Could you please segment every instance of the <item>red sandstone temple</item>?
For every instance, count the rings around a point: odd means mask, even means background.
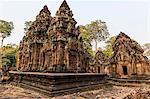
[[[113,47],[113,55],[111,57],[107,58],[103,57],[105,56],[101,49],[96,52],[96,53],[95,57],[94,62],[91,66],[88,67],[88,71],[92,73],[105,73],[109,75],[114,77],[125,78],[131,78],[131,77],[136,75],[137,76],[143,76],[150,75],[150,61],[147,57],[143,55],[144,51],[140,45],[135,41],[129,37],[129,36],[122,32],[119,32],[121,33],[117,36],[115,41],[112,47]]]
[[[110,59],[110,66],[108,66],[109,73],[112,75],[113,74],[117,75],[117,77],[131,77],[133,75],[138,75],[136,76],[145,75],[150,75],[150,62],[147,57],[143,55],[144,51],[140,45],[135,41],[125,34],[126,33],[121,32],[117,37],[113,46],[113,52],[114,52],[111,58]]]
[[[42,10],[40,11],[39,15],[36,16],[36,20],[34,21],[21,42],[20,43],[19,50],[17,56],[17,70],[22,71],[30,71],[51,72],[86,72],[86,67],[88,66],[89,60],[88,62],[89,59],[87,51],[83,48],[83,43],[82,38],[79,38],[79,28],[75,26],[77,23],[73,17],[72,11],[70,9],[65,0],[63,2],[56,13],[57,14],[53,17],[52,18],[50,11],[49,11],[47,6],[44,6]]]
[[[113,46],[113,55],[107,59],[106,58],[101,50],[98,50],[93,61],[94,64],[91,66],[88,64],[90,59],[88,53],[83,46],[83,41],[80,36],[79,27],[76,27],[77,22],[75,20],[72,16],[73,16],[72,12],[67,4],[65,0],[64,0],[59,9],[54,17],[52,17],[50,12],[45,5],[38,15],[36,16],[36,20],[34,21],[21,42],[19,48],[17,55],[17,71],[11,71],[8,73],[12,74],[13,82],[14,84],[30,89],[36,90],[45,94],[51,97],[58,95],[84,91],[86,90],[93,89],[101,88],[101,86],[106,86],[110,85],[114,78],[113,78],[110,83],[107,75],[110,75],[110,77],[117,77],[119,84],[120,82],[127,84],[127,81],[133,83],[140,83],[144,81],[138,79],[134,80],[137,76],[144,75],[148,75],[148,80],[150,73],[150,63],[148,59],[143,54],[144,51],[139,44],[124,33],[121,32],[117,37]],[[134,75],[136,77],[131,82],[130,78]],[[145,82],[150,83],[146,78]],[[129,78],[129,80],[125,79],[121,78]],[[117,81],[115,78],[115,82]],[[89,72],[91,73],[84,73]]]
[[[110,75],[114,75],[118,77],[131,77],[131,75],[149,75],[150,73],[150,63],[147,57],[143,55],[144,50],[141,47],[138,43],[125,34],[121,32],[117,37],[115,42],[113,46],[113,54],[109,59],[105,59],[104,56],[103,52],[99,50],[98,51],[95,56],[94,64],[91,66],[89,66],[89,60],[90,60],[88,52],[83,48],[83,41],[81,37],[79,36],[80,34],[78,25],[76,28],[77,23],[73,17],[73,14],[65,0],[63,2],[56,13],[57,14],[53,17],[52,18],[50,11],[49,11],[47,6],[44,6],[42,10],[40,12],[36,17],[36,19],[28,30],[22,41],[20,43],[19,50],[17,56],[17,70],[19,71],[38,72],[83,72],[102,73],[106,73]]]

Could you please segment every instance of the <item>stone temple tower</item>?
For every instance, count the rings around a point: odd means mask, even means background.
[[[21,42],[17,56],[18,56],[17,61],[17,70],[24,71],[32,71],[51,72],[86,72],[86,68],[88,65],[89,59],[87,51],[83,48],[83,43],[82,38],[79,38],[80,32],[79,34],[79,29],[78,25],[76,28],[77,23],[73,17],[73,14],[68,5],[66,1],[64,0],[63,2],[57,11],[55,16],[51,18],[51,14],[46,5],[43,8],[37,16],[36,19],[31,26]]]
[[[47,34],[46,32],[48,29],[49,28],[51,19],[52,19],[50,11],[49,11],[47,6],[44,6],[42,10],[40,12],[36,17],[36,20],[32,23],[31,27],[30,27],[20,43],[19,49],[17,55],[17,69],[25,71],[30,70],[36,70],[37,66],[39,66],[38,62],[39,62],[40,49],[41,50],[43,46],[43,44],[47,38]]]

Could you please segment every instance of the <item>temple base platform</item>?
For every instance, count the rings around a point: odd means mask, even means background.
[[[60,95],[69,94],[77,92],[90,91],[88,90],[98,89],[103,86],[107,84],[107,76],[106,74],[94,73],[48,73],[30,72],[26,72],[10,71],[9,73],[13,78],[13,82],[11,82],[11,84],[22,87],[37,91],[42,93],[51,97]]]

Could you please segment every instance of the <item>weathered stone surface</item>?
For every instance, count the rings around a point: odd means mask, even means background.
[[[136,79],[140,77],[144,77],[144,75],[150,75],[150,62],[147,57],[143,55],[144,50],[142,48],[138,43],[125,34],[126,33],[121,32],[117,37],[114,44],[113,45],[113,55],[111,57],[107,58],[103,57],[105,56],[102,52],[101,50],[98,50],[95,56],[94,64],[88,67],[88,72],[92,72],[96,73],[100,72],[101,73],[106,73],[114,77],[129,78],[134,78]]]
[[[109,72],[112,74],[117,76],[118,77],[131,77],[133,75],[149,75],[150,73],[150,62],[149,62],[147,57],[143,55],[144,50],[141,47],[138,43],[125,34],[121,32],[117,37],[113,46],[113,52],[114,52],[111,58],[110,59],[110,65]]]
[[[42,93],[47,95],[51,97],[54,96],[60,95],[73,93],[78,92],[86,91],[87,90],[96,89],[107,84],[107,76],[106,74],[94,73],[48,73],[30,72],[24,72],[10,71],[10,74],[13,75],[14,78],[12,84],[16,85],[30,89],[35,90]]]
[[[20,44],[19,50],[17,56],[17,70],[22,71],[31,71],[52,72],[86,72],[86,68],[88,65],[89,60],[87,52],[83,47],[83,45],[82,38],[79,38],[79,28],[75,26],[77,22],[75,20],[72,16],[73,16],[72,12],[69,7],[66,1],[64,0],[63,2],[56,13],[56,16],[52,17],[50,11],[49,11],[47,6],[44,6],[42,10],[40,11],[39,15],[36,16],[36,19],[31,26],[24,37]]]
[[[48,9],[47,6],[44,6],[42,10],[40,11],[39,15],[36,16],[36,20],[34,21],[26,34],[23,38],[23,39],[20,43],[19,50],[17,56],[17,70],[26,71],[37,71],[38,69],[39,64],[40,66],[39,61],[40,55],[40,51],[42,48],[45,41],[47,40],[48,36],[46,32],[47,32],[49,25],[50,27],[50,22],[52,18],[50,14],[51,14]]]
[[[101,49],[99,48],[96,53],[95,55],[94,62],[93,64],[88,67],[88,72],[93,73],[105,73],[105,72],[104,68],[105,70],[104,64],[106,60],[105,56]]]

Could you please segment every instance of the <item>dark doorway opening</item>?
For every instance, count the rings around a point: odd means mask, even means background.
[[[128,73],[127,66],[122,66],[124,75],[127,75]]]
[[[100,67],[98,67],[98,73],[100,73]]]

